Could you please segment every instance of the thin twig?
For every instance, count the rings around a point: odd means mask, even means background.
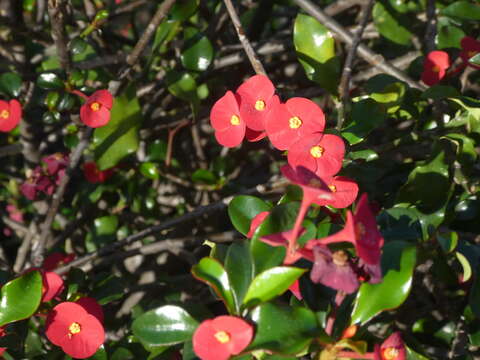
[[[55,42],[58,54],[61,67],[68,73],[70,72],[72,64],[70,55],[68,49],[68,37],[65,30],[66,4],[66,0],[48,0],[48,11],[51,25],[52,29],[52,36]]]
[[[53,196],[53,199],[47,213],[44,223],[42,224],[40,237],[37,242],[33,244],[31,258],[31,260],[34,266],[40,266],[43,261],[47,239],[50,235],[51,226],[57,213],[66,190],[66,188],[71,178],[73,173],[80,161],[84,150],[88,146],[90,137],[93,131],[92,127],[84,130],[84,131],[81,139],[72,153],[68,169],[60,182]]]
[[[413,80],[403,72],[384,59],[381,55],[374,53],[371,49],[361,43],[357,49],[359,56],[374,66],[380,69],[384,72],[398,78],[406,83],[411,87],[422,90],[426,90],[425,86]],[[342,26],[309,0],[294,0],[294,2],[310,15],[316,19],[332,31],[337,34],[339,39],[349,45],[353,45],[353,35]]]
[[[425,41],[425,48],[426,54],[436,49],[435,40],[437,28],[436,9],[435,4],[435,0],[427,0],[426,9],[427,20],[427,24],[424,41]]]
[[[244,29],[242,27],[240,20],[232,3],[231,0],[224,0],[225,5],[237,33],[239,39],[255,72],[258,74],[266,75],[265,69],[260,61],[256,55],[247,37],[246,37]]]
[[[341,130],[344,122],[346,109],[349,104],[349,88],[353,62],[354,61],[357,49],[360,44],[362,36],[367,24],[375,1],[374,0],[370,0],[363,9],[364,13],[360,23],[358,31],[355,34],[353,41],[346,58],[341,77],[339,87],[339,94],[341,101],[341,105],[338,112],[337,126],[337,130]]]
[[[55,271],[59,274],[64,274],[74,267],[80,266],[93,260],[111,253],[127,245],[151,235],[153,235],[193,220],[208,214],[225,209],[234,197],[233,195],[208,205],[201,206],[188,213],[173,219],[168,220],[161,224],[149,227],[135,234],[131,235],[120,241],[116,242],[85,255],[62,267]],[[253,194],[257,193],[264,194],[273,191],[278,188],[284,187],[286,183],[282,181],[282,182],[259,185],[242,193],[243,194]]]

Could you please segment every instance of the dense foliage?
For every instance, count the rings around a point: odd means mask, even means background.
[[[370,359],[381,360],[422,359],[474,359],[480,357],[480,169],[478,161],[480,137],[479,71],[480,67],[480,6],[476,1],[392,0],[103,0],[0,0],[0,205],[2,240],[0,244],[0,351],[5,359],[178,359],[189,360]]]

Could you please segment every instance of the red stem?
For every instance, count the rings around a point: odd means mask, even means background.
[[[288,249],[287,250],[288,254],[293,255],[297,249],[297,247],[296,243],[299,232],[301,225],[309,207],[310,203],[304,200],[306,199],[304,198],[301,203],[299,212],[295,221],[295,222],[288,245]]]

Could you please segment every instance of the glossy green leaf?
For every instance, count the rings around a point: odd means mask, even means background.
[[[211,286],[215,292],[221,299],[224,303],[229,313],[234,314],[236,313],[236,307],[233,292],[228,275],[221,263],[214,259],[209,257],[205,257],[200,260],[200,262],[192,267],[191,271],[193,276],[199,280],[204,282]]]
[[[440,17],[437,23],[437,36],[436,40],[438,49],[453,48],[460,48],[460,42],[463,37],[467,35],[465,33],[460,27],[453,25],[448,18]]]
[[[286,291],[306,270],[304,269],[292,267],[276,267],[266,270],[255,277],[250,285],[243,301],[243,305],[246,307],[251,307],[256,306],[261,303],[266,302],[280,295]]]
[[[146,312],[135,319],[132,325],[132,332],[142,343],[151,346],[170,346],[184,342],[190,339],[199,323],[187,313],[183,308],[177,306],[167,305]]]
[[[271,210],[268,216],[257,229],[251,243],[251,252],[254,260],[255,268],[255,275],[282,263],[285,256],[286,247],[273,247],[264,243],[259,240],[261,236],[278,233],[292,229],[299,209],[299,202],[293,202],[276,206]]]
[[[452,17],[468,20],[480,20],[480,5],[473,3],[469,1],[456,1],[451,4],[445,8],[441,10],[441,14]]]
[[[352,109],[351,120],[344,130],[342,132],[342,136],[352,145],[356,144],[364,140],[365,137],[374,129],[384,122],[386,114],[382,106],[372,99],[366,99],[353,103]]]
[[[385,310],[393,309],[401,305],[406,299],[411,289],[413,273],[416,262],[416,247],[405,242],[399,241],[388,242],[383,248],[382,263],[383,282],[376,284],[365,283],[361,285],[354,303],[354,307],[351,319],[352,324],[367,322],[373,317]]]
[[[437,100],[451,97],[452,98],[460,96],[460,95],[459,91],[455,88],[451,86],[441,85],[435,85],[430,87],[422,93],[421,97],[425,99],[430,99]]]
[[[228,213],[231,221],[236,230],[245,235],[248,233],[252,219],[257,215],[262,212],[271,210],[272,206],[261,199],[253,196],[241,195],[236,197],[229,203],[228,208]]]
[[[381,230],[384,239],[388,241],[401,240],[407,240],[416,241],[423,238],[422,225],[417,213],[414,209],[401,207],[395,207],[382,211],[378,216],[377,221]]]
[[[392,42],[402,45],[408,45],[411,43],[411,39],[413,35],[410,31],[411,23],[409,16],[397,13],[387,4],[382,2],[376,2],[372,14],[375,25],[380,34]]]
[[[210,185],[214,185],[218,182],[218,178],[217,177],[212,171],[204,169],[197,169],[192,175],[191,177],[193,182],[200,183]]]
[[[189,18],[195,13],[198,7],[200,0],[177,0],[173,6],[169,14],[170,19],[181,21],[187,20]]]
[[[310,16],[299,13],[295,21],[293,39],[298,58],[304,69],[308,78],[331,92],[336,92],[340,74],[340,63],[338,57],[335,56],[335,42],[332,34],[326,27]]]
[[[87,48],[88,44],[83,38],[77,36],[73,39],[70,42],[69,46],[70,50],[74,55],[83,53]]]
[[[466,282],[471,278],[472,274],[472,267],[468,260],[463,254],[459,252],[455,252],[455,254],[462,267],[463,271],[463,275],[462,282]]]
[[[123,281],[123,279],[110,273],[102,272],[104,273],[97,274],[93,280],[94,286],[92,290],[88,295],[95,298],[100,305],[104,305],[121,298],[124,296],[124,291],[125,287]]]
[[[318,336],[323,329],[319,328],[315,314],[309,309],[302,307],[276,305],[271,303],[266,303],[254,309],[251,316],[253,321],[257,324],[255,336],[253,341],[247,349],[250,350],[263,349],[286,355],[291,355],[299,353],[309,345],[313,337]]]
[[[107,353],[105,349],[104,345],[101,345],[94,355],[86,359],[91,360],[107,360],[108,358]]]
[[[0,90],[11,97],[17,97],[20,95],[22,84],[22,78],[16,73],[8,72],[0,75]]]
[[[0,291],[1,298],[0,305],[0,326],[3,326],[9,323],[25,319],[33,315],[38,308],[39,307],[42,295],[42,288],[43,284],[40,272],[35,270],[36,271],[30,271],[25,274],[10,281],[3,285]]]
[[[253,260],[249,249],[250,245],[248,241],[243,241],[234,243],[229,246],[225,261],[225,268],[228,274],[229,280],[236,300],[236,304],[242,304],[243,300],[252,280],[254,275]]]
[[[63,82],[58,75],[52,72],[47,72],[39,75],[37,79],[37,85],[41,88],[47,90],[59,90],[64,88],[64,84]]]
[[[153,43],[152,52],[155,53],[159,48],[160,54],[166,50],[166,45],[176,36],[180,29],[181,21],[170,20],[163,21],[157,29],[155,35]]]
[[[191,27],[184,28],[184,46],[181,55],[181,60],[182,64],[186,69],[194,71],[205,71],[211,64],[213,57],[213,47],[209,39],[195,28]]]
[[[134,87],[129,87],[124,93],[115,99],[111,113],[111,118],[108,125],[95,129],[94,134],[93,141],[95,148],[95,157],[97,165],[101,171],[115,166],[125,157],[136,152],[139,145],[138,131],[142,121],[141,109]]]
[[[157,165],[151,162],[145,162],[141,164],[139,169],[141,174],[145,177],[150,179],[155,180],[159,178],[159,171]]]
[[[448,232],[440,232],[437,237],[437,242],[441,245],[442,249],[445,253],[449,253],[456,249],[458,242],[458,235],[456,232],[450,231]]]
[[[179,98],[192,104],[198,104],[197,84],[194,78],[187,72],[180,73],[172,70],[167,73],[166,78],[166,82],[168,86],[168,89],[171,94]]]
[[[428,360],[429,358],[420,354],[421,353],[416,352],[412,349],[410,347],[406,346],[407,352],[407,360]]]

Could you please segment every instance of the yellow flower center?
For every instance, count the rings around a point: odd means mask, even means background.
[[[265,109],[266,105],[264,101],[262,100],[257,100],[255,104],[255,109],[259,111],[263,111]]]
[[[333,253],[332,256],[333,263],[338,266],[345,266],[348,261],[348,256],[346,252],[342,250],[340,250]]]
[[[398,358],[399,353],[398,349],[391,347],[389,347],[382,350],[382,359],[385,360],[394,360]]]
[[[93,102],[90,106],[91,110],[96,111],[98,111],[99,110],[101,105],[99,105],[101,104],[97,102]]]
[[[77,334],[81,332],[81,326],[77,322],[73,322],[69,327],[69,334],[73,335]]]
[[[313,146],[310,150],[310,154],[315,158],[319,158],[323,155],[324,151],[324,148],[318,145],[317,146]]]
[[[336,192],[337,190],[337,189],[335,185],[328,185],[328,187],[332,192]]]
[[[10,116],[10,114],[8,110],[2,110],[0,113],[0,117],[6,119]]]
[[[224,344],[230,341],[230,336],[227,332],[223,331],[220,331],[216,333],[215,332],[214,336],[216,339],[218,341],[223,344]]]
[[[230,121],[231,124],[236,126],[240,124],[240,118],[236,115],[232,115]]]
[[[293,129],[298,129],[302,124],[302,122],[300,118],[296,116],[295,116],[289,119],[289,127]]]
[[[432,71],[436,73],[439,73],[440,72],[440,68],[437,66],[433,66]]]

